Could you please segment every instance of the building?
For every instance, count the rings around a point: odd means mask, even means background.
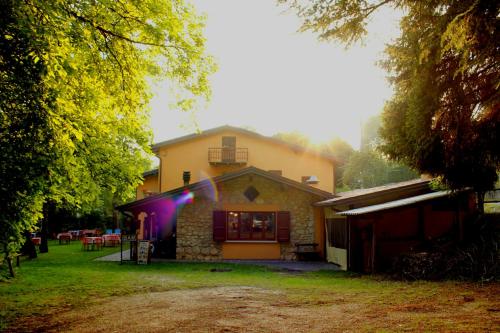
[[[153,241],[156,256],[192,260],[249,259],[271,259],[294,260],[305,258],[323,259],[337,264],[343,269],[364,272],[384,271],[400,253],[422,250],[428,244],[443,239],[454,241],[462,239],[466,222],[475,212],[475,196],[469,192],[451,193],[446,191],[432,192],[428,180],[419,179],[366,189],[335,194],[334,179],[335,160],[330,156],[234,127],[224,126],[196,134],[190,135],[156,144],[152,148],[160,160],[160,168],[145,174],[145,182],[137,189],[137,200],[117,208],[129,217],[129,227],[140,239]]]
[[[139,198],[145,193],[155,193],[169,191],[183,186],[187,180],[192,183],[236,171],[249,166],[253,166],[299,182],[303,182],[311,186],[334,194],[335,189],[334,168],[335,161],[333,156],[321,153],[315,150],[287,143],[281,140],[261,135],[252,131],[230,126],[222,126],[216,128],[166,141],[155,144],[151,147],[159,160],[159,169],[146,174],[144,183],[140,189]]]
[[[137,190],[137,200],[117,208],[129,217],[130,226],[140,239],[151,240],[158,256],[182,259],[212,260],[227,259],[296,259],[302,250],[296,244],[314,244],[309,250],[319,257],[324,257],[325,232],[322,208],[312,205],[316,202],[332,198],[334,190],[334,160],[331,156],[238,128],[225,126],[203,132],[155,144],[153,150],[160,160],[159,169],[145,174],[145,181]]]
[[[431,244],[453,243],[463,239],[466,223],[474,216],[476,209],[475,195],[469,191],[454,193],[447,191],[432,191],[429,186],[429,181],[417,179],[373,188],[340,193],[338,197],[318,202],[315,206],[324,208],[326,231],[326,260],[339,264],[344,269],[368,273],[383,271],[390,268],[396,258],[403,253],[426,250]]]

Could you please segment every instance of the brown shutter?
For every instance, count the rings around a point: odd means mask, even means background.
[[[225,241],[226,239],[226,212],[224,211],[213,211],[213,240],[217,242]]]
[[[290,213],[287,211],[279,211],[277,214],[277,238],[278,242],[289,242],[290,240]]]

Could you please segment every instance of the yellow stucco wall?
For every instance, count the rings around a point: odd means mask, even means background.
[[[160,148],[157,154],[161,161],[161,167],[160,184],[162,192],[183,186],[183,171],[191,171],[191,183],[199,181],[208,176],[213,177],[245,167],[252,166],[265,170],[281,170],[283,176],[300,182],[302,177],[314,175],[318,177],[319,183],[311,186],[333,193],[334,189],[334,173],[332,161],[314,152],[295,151],[291,148],[281,144],[235,131],[227,130],[212,135],[204,136],[173,144]],[[225,165],[213,166],[208,161],[208,148],[221,148],[223,136],[236,136],[236,148],[248,148],[248,163],[244,165],[237,165],[229,166]]]
[[[145,177],[145,178],[142,184],[137,187],[136,194],[136,200],[144,199],[145,195],[145,191],[149,191],[153,193],[158,193],[159,191],[158,175],[152,175]]]
[[[233,243],[229,242],[222,243],[222,255],[224,259],[280,259],[280,244],[276,242],[272,243],[245,243],[237,242]]]

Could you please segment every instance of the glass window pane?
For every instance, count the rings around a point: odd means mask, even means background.
[[[275,238],[275,214],[273,213],[268,213],[267,215],[266,213],[265,226],[265,231],[264,236],[265,234],[265,239],[272,240],[276,239]]]
[[[238,239],[239,223],[238,224],[239,213],[235,212],[228,212],[227,233],[227,238],[233,240]]]
[[[259,213],[255,213],[253,214],[252,233],[252,239],[262,239],[263,237],[264,223],[265,217],[263,214]]]
[[[252,218],[250,213],[242,213],[244,212],[240,213],[240,239],[250,239],[250,237],[252,229]]]

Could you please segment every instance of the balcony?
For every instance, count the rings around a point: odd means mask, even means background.
[[[208,153],[208,160],[210,164],[215,165],[245,165],[248,161],[248,148],[209,148]]]

